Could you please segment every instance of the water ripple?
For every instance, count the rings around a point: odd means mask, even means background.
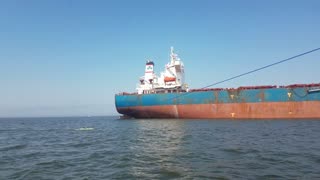
[[[320,179],[319,169],[320,165],[320,142],[316,139],[320,137],[320,121],[305,120],[299,121],[248,121],[244,120],[240,121],[226,120],[217,121],[195,120],[130,120],[126,121],[116,120],[112,117],[96,117],[92,118],[52,118],[20,119],[0,119],[0,179]]]

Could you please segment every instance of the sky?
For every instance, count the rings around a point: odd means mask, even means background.
[[[293,56],[320,47],[320,0],[271,0],[267,1],[247,0],[227,0],[223,1],[213,0],[133,0],[85,0],[2,0],[0,4],[0,117],[49,116],[86,116],[117,115],[114,103],[114,94],[121,92],[134,92],[139,79],[143,75],[146,59],[155,61],[155,70],[158,76],[169,59],[171,45],[185,64],[186,80],[190,88],[200,88],[231,77]],[[320,51],[293,60],[213,87],[234,87],[256,85],[282,85],[308,83],[319,83]]]

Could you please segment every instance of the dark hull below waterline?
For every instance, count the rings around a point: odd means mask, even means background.
[[[123,108],[117,108],[118,112],[125,115],[136,118],[169,118],[192,119],[320,119],[320,101],[307,101],[303,102],[290,102],[246,103],[215,104],[175,105],[149,106],[139,106]]]

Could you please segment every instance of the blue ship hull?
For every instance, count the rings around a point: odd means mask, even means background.
[[[190,92],[151,94],[119,94],[115,96],[115,103],[117,111],[121,114],[136,118],[200,118],[213,119],[230,118],[253,119],[263,119],[268,118],[272,119],[285,118],[320,118],[320,92],[317,88],[305,87],[258,88],[216,89],[199,90]]]

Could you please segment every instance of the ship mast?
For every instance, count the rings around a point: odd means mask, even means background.
[[[171,45],[170,52],[170,54],[171,64],[174,64],[175,59],[176,55],[174,53],[174,49]]]

